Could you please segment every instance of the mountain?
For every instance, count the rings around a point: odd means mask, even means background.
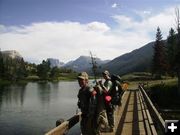
[[[1,51],[4,58],[5,57],[9,57],[13,59],[22,59],[23,58],[18,51],[14,50],[9,50],[5,51]]]
[[[92,66],[91,57],[87,56],[80,56],[80,57],[73,61],[71,61],[65,64],[63,67],[69,68],[73,70],[78,72],[85,71],[89,72]],[[95,60],[97,64],[97,66],[99,66],[108,62],[110,61],[108,60],[104,60],[104,61],[98,58],[95,59]]]
[[[101,66],[104,71],[106,69],[110,71],[111,73],[116,74],[122,75],[127,73],[134,72],[149,71],[151,67],[153,52],[153,48],[154,42],[150,42],[144,46],[129,53],[127,53],[118,57],[107,63]]]
[[[51,58],[49,58],[46,60],[50,62],[50,66],[51,68],[54,67],[61,67],[65,64],[64,63],[59,61],[59,59]]]

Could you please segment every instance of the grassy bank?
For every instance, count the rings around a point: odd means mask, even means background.
[[[61,80],[66,81],[73,81],[77,79],[77,73],[70,73],[72,74],[66,73],[62,73],[59,77],[53,78],[42,79],[37,76],[33,75],[35,76],[29,76],[21,80],[13,81],[8,80],[4,80],[0,79],[0,86],[4,86],[12,84],[25,84],[29,82],[44,82],[51,81],[49,82],[63,81]]]
[[[14,81],[4,80],[0,80],[0,87],[9,85],[14,84],[27,84],[29,82],[26,80],[22,80]]]
[[[0,80],[0,86],[9,85],[11,84],[11,82],[7,80]]]
[[[152,101],[161,114],[164,119],[180,119],[180,96],[178,95],[177,80],[166,80],[168,81],[164,81],[158,84],[151,84],[150,86],[146,86],[146,88],[145,88]]]

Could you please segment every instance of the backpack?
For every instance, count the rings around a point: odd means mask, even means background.
[[[111,103],[114,105],[121,105],[121,99],[123,92],[122,88],[120,84],[119,80],[115,79],[118,77],[114,75],[111,77],[112,85],[111,93],[112,99]]]

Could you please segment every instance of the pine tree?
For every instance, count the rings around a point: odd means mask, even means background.
[[[4,68],[4,63],[3,56],[1,50],[0,51],[0,78],[3,79],[4,77],[5,68],[4,70],[5,66]]]
[[[47,61],[43,60],[42,63],[37,66],[37,75],[42,79],[43,79],[47,80],[49,76],[50,67],[50,63]]]
[[[57,79],[59,77],[60,69],[57,67],[53,67],[51,70],[50,74],[50,78],[55,79]]]
[[[176,46],[175,55],[175,59],[174,63],[177,74],[178,80],[178,93],[180,97],[180,17],[179,8],[176,8],[175,12],[176,18],[175,17],[177,28],[177,35]]]
[[[168,68],[168,72],[172,75],[174,76],[174,68],[175,58],[176,44],[176,39],[177,37],[174,29],[172,27],[169,32],[169,35],[167,39],[167,56]]]
[[[153,64],[152,71],[154,75],[155,73],[156,77],[156,78],[160,79],[163,74],[165,73],[167,64],[166,65],[165,58],[164,43],[162,39],[162,36],[160,28],[158,26],[156,36],[156,40],[154,45],[154,49]]]
[[[25,79],[23,78],[27,77],[27,72],[25,67],[25,63],[23,58],[22,58],[16,62],[17,69],[16,73],[17,77],[17,79]]]

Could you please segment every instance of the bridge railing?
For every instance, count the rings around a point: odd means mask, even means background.
[[[164,134],[165,128],[165,122],[158,111],[157,110],[150,99],[143,87],[142,84],[139,84],[139,88],[142,94],[147,106],[151,116],[153,118],[155,125],[156,129],[158,132],[158,134]]]
[[[79,122],[81,119],[81,112],[75,115],[69,119],[65,121],[62,119],[61,119],[57,121],[56,122],[56,128],[55,128],[51,130],[47,133],[44,135],[65,135],[69,130],[69,129]]]

